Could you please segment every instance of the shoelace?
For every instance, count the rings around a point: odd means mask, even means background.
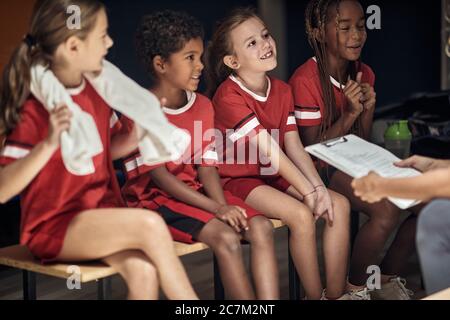
[[[354,297],[359,298],[356,300],[370,300],[370,296],[367,288],[363,288],[365,289],[355,290],[353,290],[347,293],[348,294],[353,298]],[[326,296],[326,289],[324,289],[320,300],[328,300]]]
[[[413,296],[414,294],[414,292],[413,291],[406,288],[406,279],[399,277],[389,280],[392,282],[396,282],[397,284],[405,294],[409,296]]]
[[[349,293],[349,294],[352,298],[356,298],[356,300],[370,300],[370,296],[368,292],[369,292],[367,288],[363,288],[365,289],[355,290],[351,290]]]

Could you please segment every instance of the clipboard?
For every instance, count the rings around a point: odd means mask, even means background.
[[[359,178],[365,176],[372,170],[383,177],[390,178],[403,178],[421,175],[419,171],[409,168],[398,168],[393,165],[394,162],[400,161],[400,159],[387,150],[379,146],[351,134],[306,147],[305,150],[312,155],[354,178]],[[421,202],[414,199],[407,199],[389,198],[387,199],[401,209],[407,209]]]

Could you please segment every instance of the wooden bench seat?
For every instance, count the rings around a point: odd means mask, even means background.
[[[24,270],[23,278],[24,300],[31,300],[36,299],[36,295],[35,274],[42,274],[63,279],[68,279],[72,274],[68,272],[68,268],[72,265],[77,265],[80,269],[80,282],[85,283],[95,281],[99,282],[99,290],[98,299],[105,299],[110,295],[109,291],[110,283],[106,283],[102,280],[118,273],[113,268],[99,261],[76,263],[57,263],[44,265],[38,260],[33,257],[27,247],[20,245],[15,245],[0,249],[0,265],[2,265],[17,269]],[[203,243],[186,244],[178,242],[174,242],[175,249],[178,256],[183,256],[208,249],[207,245]],[[218,271],[215,260],[214,269],[215,286],[221,286],[220,278],[218,275]],[[271,220],[275,229],[285,226],[280,220]],[[216,298],[223,298],[222,287],[216,292]]]

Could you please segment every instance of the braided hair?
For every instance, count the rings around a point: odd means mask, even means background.
[[[326,32],[326,26],[329,21],[331,15],[329,10],[335,8],[336,12],[336,38],[339,39],[340,4],[342,0],[311,0],[308,4],[305,13],[306,32],[308,37],[308,41],[314,52],[316,57],[319,73],[319,77],[322,90],[322,96],[325,106],[323,121],[320,126],[320,140],[323,141],[327,139],[326,132],[338,118],[339,114],[336,105],[336,99],[334,93],[333,84],[329,81],[332,74],[327,57],[327,47],[324,39]],[[354,81],[361,65],[360,61],[354,61],[349,63],[347,73]],[[358,117],[351,129],[351,132],[360,135],[362,134],[361,118]],[[337,71],[339,84],[343,84],[343,80]],[[344,94],[342,86],[340,86],[340,91],[343,96]]]

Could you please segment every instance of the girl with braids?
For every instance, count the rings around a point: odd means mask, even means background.
[[[306,28],[310,44],[313,49],[315,56],[297,69],[289,81],[293,90],[297,122],[302,139],[307,145],[353,133],[365,139],[369,139],[376,99],[374,88],[375,77],[371,68],[360,61],[361,52],[366,40],[365,18],[363,8],[357,0],[310,0],[306,10]],[[355,211],[361,211],[368,215],[370,219],[360,230],[355,242],[351,262],[349,283],[352,289],[364,288],[368,277],[366,273],[367,267],[378,264],[378,259],[389,236],[399,223],[400,210],[388,201],[383,201],[373,204],[366,203],[356,197],[351,187],[352,178],[337,170],[319,162],[320,170],[329,187],[347,197]],[[416,218],[412,216],[403,225],[382,264],[382,290],[371,291],[372,298],[389,299],[409,299],[409,291],[404,286],[404,281],[397,276],[403,263],[412,251],[415,223]]]
[[[129,290],[128,299],[157,299],[159,282],[167,297],[173,299],[196,299],[196,295],[175,252],[170,234],[163,220],[155,213],[147,210],[122,208],[123,204],[113,168],[111,152],[112,138],[120,139],[122,135],[117,135],[120,125],[112,110],[101,98],[84,77],[84,72],[101,72],[103,59],[113,43],[107,33],[108,23],[104,5],[97,1],[87,0],[41,0],[36,3],[28,35],[15,51],[4,72],[0,93],[0,136],[6,135],[6,142],[0,153],[0,201],[4,203],[20,192],[21,198],[21,243],[27,246],[32,254],[43,261],[60,261],[69,262],[99,259],[115,268],[124,278]],[[93,159],[96,172],[83,176],[75,176],[65,169],[62,159],[60,145],[60,133],[69,129],[72,115],[67,106],[59,106],[49,113],[30,91],[30,69],[36,64],[42,64],[48,67],[83,111],[90,114],[96,123],[104,150]],[[69,30],[66,25],[67,16],[66,11],[69,5],[77,5],[81,10],[81,29]]]
[[[223,163],[219,167],[224,189],[239,197],[249,205],[268,217],[280,219],[287,224],[290,230],[290,249],[298,273],[305,289],[307,299],[361,299],[365,297],[364,293],[354,294],[346,293],[346,283],[349,236],[349,203],[343,196],[326,189],[309,156],[305,151],[299,138],[294,116],[294,106],[291,91],[287,84],[266,74],[277,66],[275,42],[264,23],[253,10],[240,8],[235,10],[218,25],[207,52],[209,94],[214,95],[213,100],[216,128],[223,134],[223,145],[218,141],[218,151],[225,146]],[[323,290],[320,278],[316,244],[315,225],[319,217],[327,221],[324,234],[324,249],[327,289]],[[252,149],[258,149],[260,155],[256,160],[251,157]],[[241,150],[243,145],[245,154],[234,154],[235,147]],[[270,160],[273,170],[267,167],[267,160]],[[278,139],[272,138],[278,135]]]

